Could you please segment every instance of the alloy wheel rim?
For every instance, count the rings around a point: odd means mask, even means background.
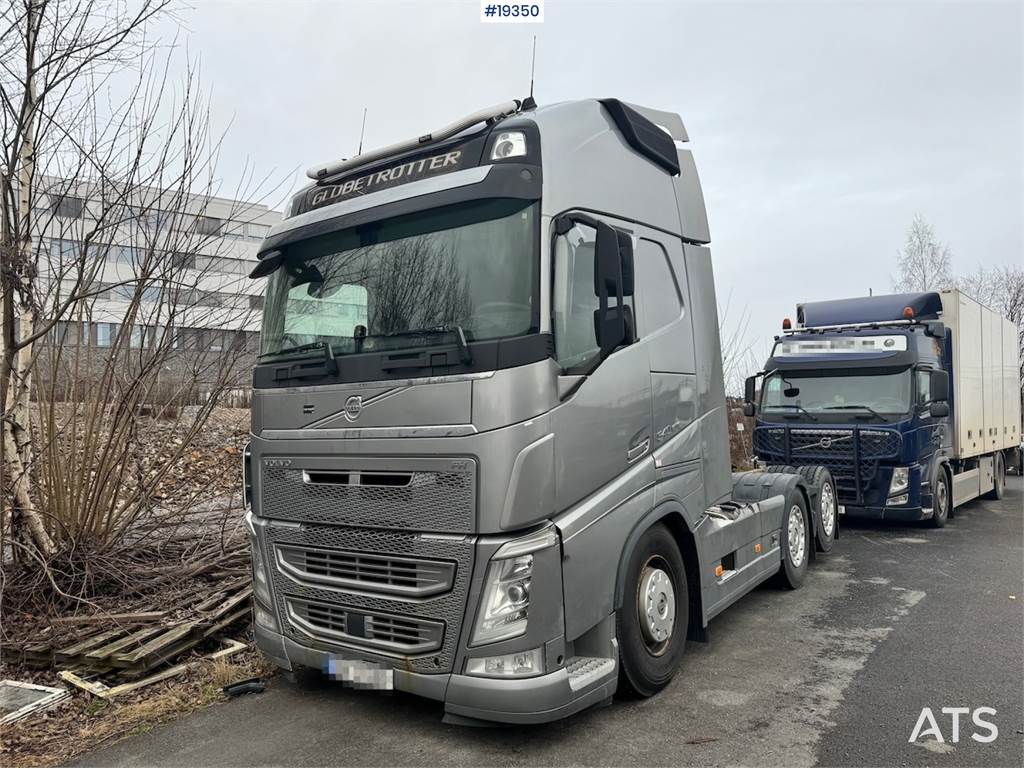
[[[835,493],[831,483],[826,483],[822,489],[820,504],[821,510],[821,519],[823,531],[827,537],[831,537],[834,527],[836,511]]]
[[[945,517],[947,513],[947,491],[945,482],[940,482],[938,486],[938,490],[937,494],[938,498],[937,512],[941,517]]]
[[[641,571],[638,589],[638,613],[643,637],[649,651],[654,655],[662,655],[672,638],[675,622],[675,592],[671,577],[658,558],[651,558]]]
[[[788,518],[788,545],[790,560],[794,567],[800,567],[803,563],[805,552],[805,524],[803,514],[799,505],[793,505],[790,510]]]

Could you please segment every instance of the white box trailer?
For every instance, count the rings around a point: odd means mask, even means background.
[[[953,446],[955,458],[965,459],[1019,446],[1021,441],[1021,393],[1019,371],[1018,333],[1015,324],[958,290],[940,291],[943,306],[942,319],[952,335],[952,360]]]

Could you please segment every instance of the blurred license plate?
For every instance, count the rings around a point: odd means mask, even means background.
[[[347,685],[357,688],[377,690],[394,690],[393,669],[375,663],[358,660],[343,659],[333,657],[328,660],[325,673],[329,678],[340,681]]]
[[[838,505],[838,514],[841,515],[845,515],[846,513],[845,505]]]

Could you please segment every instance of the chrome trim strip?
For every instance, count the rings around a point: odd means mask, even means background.
[[[318,222],[342,218],[347,215],[387,204],[436,192],[479,183],[483,181],[494,165],[474,167],[401,185],[318,208],[284,220],[272,227],[267,236],[269,238]]]
[[[471,423],[462,425],[431,425],[407,427],[379,427],[324,429],[265,430],[258,436],[266,439],[350,439],[440,437],[459,437],[477,434],[478,430]]]
[[[276,387],[272,390],[274,394],[301,392],[306,393],[329,392],[337,392],[342,389],[346,391],[364,389],[378,389],[382,388],[393,389],[419,385],[490,379],[496,374],[494,370],[481,372],[440,376],[428,376],[416,378],[359,382],[342,382],[316,386]],[[269,390],[256,389],[253,394],[258,394]]]

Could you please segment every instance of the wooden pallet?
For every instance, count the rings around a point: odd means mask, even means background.
[[[188,617],[154,624],[150,617],[129,620],[112,625],[103,624],[81,631],[71,639],[65,634],[57,638],[36,641],[19,648],[4,648],[5,658],[8,654],[28,665],[39,667],[58,667],[85,672],[101,673],[115,670],[127,676],[141,676],[169,662],[250,614],[252,590],[248,577],[227,582],[214,595],[205,595],[185,612]]]

